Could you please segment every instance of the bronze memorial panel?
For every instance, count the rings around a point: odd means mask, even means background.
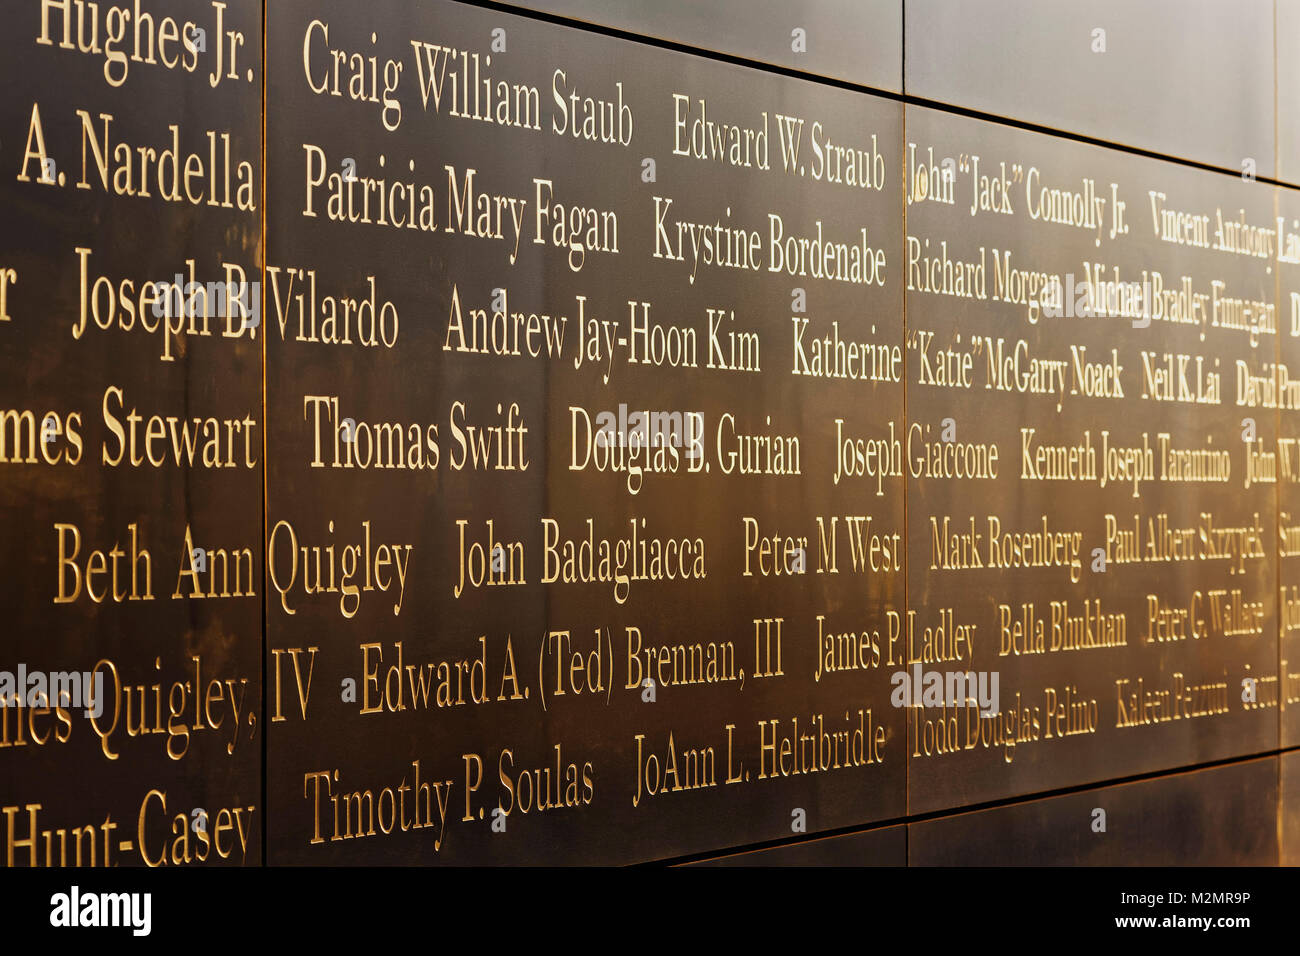
[[[906,272],[908,453],[909,613],[917,616],[919,675],[976,674],[978,691],[909,712],[909,812],[923,812],[1271,750],[1278,744],[1277,573],[1277,360],[1280,336],[1274,284],[1278,257],[1273,186],[920,108],[909,108]]]
[[[889,707],[886,662],[903,617],[902,479],[880,467],[902,417],[901,190],[894,147],[901,135],[901,105],[468,6],[382,2],[355,8],[285,1],[268,9],[268,165],[268,658],[270,862],[618,862],[670,857],[902,815],[904,808],[903,713]],[[354,99],[331,67],[333,51],[358,51],[377,62],[377,96]],[[840,472],[842,441],[863,452]]]
[[[1270,757],[984,810],[908,825],[909,864],[915,866],[1180,866],[1277,865],[1279,857],[1279,834],[1275,809],[1278,804],[1278,758]]]
[[[262,353],[259,288],[261,273],[261,4],[252,0],[203,3],[159,2],[145,5],[9,3],[0,66],[0,319],[0,534],[3,566],[0,737],[0,798],[8,865],[259,864],[262,860]]]
[[[943,0],[909,4],[905,85],[900,3],[755,4],[270,0],[13,0],[0,41],[0,615],[0,805],[7,865],[778,864],[1261,862],[1295,857],[1295,755],[1300,722],[1300,192],[1268,179],[1273,157],[1294,183],[1295,119],[1267,117],[1290,100],[1270,37],[1296,15],[1246,3],[1219,75],[1184,79],[1136,46],[1055,55],[997,32],[1003,21]],[[1084,13],[1035,8],[1022,22],[1051,37],[1084,31]],[[1110,3],[1112,41],[1171,15]],[[1179,22],[1186,50],[1214,45],[1221,11]],[[1108,831],[1088,830],[1087,810],[1114,798]],[[1192,838],[1220,814],[1236,828]]]

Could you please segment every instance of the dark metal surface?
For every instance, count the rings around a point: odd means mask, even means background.
[[[676,2],[646,2],[642,0],[518,0],[514,5],[706,49],[884,90],[898,91],[901,85],[902,49],[902,4],[897,0],[814,0],[796,5],[777,0],[714,0],[708,3]]]
[[[957,453],[974,455],[973,477],[912,477],[909,486],[909,607],[931,622],[970,628],[962,659],[924,665],[926,670],[998,673],[1002,714],[980,718],[968,707],[910,720],[909,811],[916,813],[1261,751],[1277,746],[1275,476],[1276,409],[1255,400],[1250,377],[1271,377],[1281,338],[1271,317],[1277,246],[1262,257],[1213,248],[1220,219],[1272,230],[1273,188],[923,109],[908,109],[907,138],[918,164],[953,162],[951,204],[929,198],[908,205],[908,418],[934,442],[950,423]],[[1202,218],[1209,249],[1161,239],[1165,210]],[[1100,214],[1075,226],[1051,220],[1055,189]],[[1258,331],[1232,327],[1231,300],[1263,304]],[[1099,272],[1107,280],[1138,284],[1130,304],[1084,284]],[[1057,317],[1042,310],[1051,280],[1064,290]],[[1168,320],[1181,301],[1196,303],[1192,323]],[[1174,450],[1195,451],[1195,469],[1177,467]],[[997,470],[977,462],[997,449]],[[1116,197],[1125,204],[1114,236]],[[956,284],[971,275],[970,296]]]
[[[1278,758],[1263,759],[1028,802],[909,825],[909,866],[1044,866],[1067,865],[1126,866],[1270,866],[1278,863]]]
[[[76,706],[48,709],[38,687],[59,701],[52,685],[28,685],[38,696],[0,711],[0,794],[8,861],[21,865],[253,864],[261,862],[261,344],[232,313],[230,325],[197,297],[189,301],[198,318],[158,318],[147,290],[156,282],[223,283],[230,265],[255,284],[260,270],[260,3],[238,0],[223,4],[150,3],[137,48],[133,23],[107,53],[108,14],[101,4],[50,9],[43,43],[42,4],[11,4],[0,71],[7,93],[0,110],[0,270],[7,273],[0,344],[3,462],[0,466],[0,531],[3,577],[0,672],[101,673],[104,707],[95,721]],[[205,49],[183,45],[202,29]],[[77,37],[100,52],[80,54]]]
[[[906,827],[894,826],[858,833],[814,839],[791,845],[738,853],[695,862],[690,865],[708,867],[824,866],[847,867],[884,866],[906,866]]]
[[[1293,751],[1279,756],[1280,774],[1279,813],[1280,821],[1280,864],[1286,866],[1300,866],[1300,753]]]
[[[902,109],[895,104],[464,6],[386,3],[329,13],[329,46],[402,61],[400,126],[386,132],[379,107],[311,93],[300,54],[315,6],[283,2],[270,9],[268,119],[269,266],[316,270],[318,295],[368,296],[368,276],[401,317],[393,348],[300,343],[273,324],[267,355],[271,571],[288,580],[288,525],[302,545],[363,544],[411,547],[404,594],[362,592],[355,617],[344,617],[338,592],[268,600],[268,684],[280,660],[285,721],[272,724],[268,756],[270,862],[618,862],[679,855],[896,816],[904,811],[903,716],[888,706],[885,635],[902,602],[902,478],[835,480],[837,417],[848,435],[879,440],[901,416],[900,185],[895,161]],[[468,51],[493,78],[540,89],[538,129],[509,128],[452,115],[421,104],[412,41]],[[436,232],[327,220],[320,190],[314,218],[304,217],[310,144],[332,173],[354,158],[358,175],[429,183],[435,195]],[[437,466],[418,469],[332,468],[332,423],[324,419],[325,467],[314,467],[315,399],[337,396],[337,417],[437,430]],[[629,471],[588,463],[587,420],[623,408],[677,414],[701,427],[698,460],[687,443]],[[413,786],[417,760],[421,784],[438,780],[450,798],[445,825],[418,828],[333,840],[333,795]],[[508,310],[568,319],[550,357],[463,351],[451,304],[461,307],[468,347],[472,309],[493,309],[494,289],[504,289]],[[866,246],[875,281],[837,281],[770,270],[771,216],[791,235]],[[508,210],[502,240],[447,232],[449,166],[459,190],[473,168],[475,193],[513,196],[527,204],[517,254]],[[554,202],[614,211],[618,252],[554,248],[550,220],[536,243],[538,179]],[[816,376],[805,365],[813,337],[893,350],[893,382]],[[594,142],[553,131],[562,118],[550,91],[556,83],[614,104],[625,142]],[[465,661],[485,672],[486,701],[413,705],[411,679],[444,661]],[[695,120],[752,128],[754,168],[684,155]],[[676,222],[748,229],[759,245],[744,268],[695,257],[689,233]],[[815,133],[864,150],[871,188],[817,179]],[[514,469],[474,466],[456,431],[511,424]],[[501,574],[461,588],[461,529],[482,560],[501,542]],[[853,660],[819,680],[818,621],[825,633],[852,633]],[[687,542],[688,574],[651,569],[653,542]],[[635,564],[601,570],[600,545],[635,535]],[[306,721],[299,712],[289,649],[297,647],[304,680],[317,647]],[[778,114],[803,138],[798,168],[783,171]],[[855,570],[848,524],[856,516],[870,568]],[[735,435],[764,436],[741,474]],[[573,542],[578,580],[566,581],[562,540]],[[388,673],[398,665],[382,712],[369,713]],[[544,810],[519,802],[541,776]],[[836,545],[822,561],[818,516]],[[325,48],[320,26],[311,39],[313,71]],[[507,52],[490,50],[495,27],[505,27]],[[342,701],[343,680],[356,680],[357,702]],[[655,182],[643,181],[644,158],[656,160]],[[519,680],[505,685],[508,646]],[[722,316],[710,341],[709,309]]]
[[[0,69],[12,93],[0,114],[0,511],[4,548],[0,671],[102,671],[110,699],[99,721],[38,706],[0,708],[0,801],[11,862],[358,864],[625,863],[710,855],[717,865],[905,863],[904,829],[841,831],[1002,800],[1024,803],[912,824],[910,863],[1272,863],[1293,832],[1293,758],[1252,761],[1186,774],[1178,769],[1296,745],[1300,689],[1300,211],[1294,190],[1045,135],[457,2],[267,3],[264,92],[260,4],[186,5],[156,1],[149,30],[207,31],[173,69],[125,47],[86,54],[41,41],[41,4],[21,6]],[[1016,29],[957,5],[916,3],[908,29],[909,92],[1235,168],[1239,152],[1273,171],[1260,59],[1189,72],[1161,59],[1213,46],[1214,8],[1179,22],[1174,53],[1157,43],[1164,12],[1106,6],[1109,52],[1091,57],[1081,13],[1059,12],[1050,29],[1085,52],[1044,43],[1043,13],[1003,4]],[[527,6],[822,76],[897,89],[900,5],[808,4],[798,25],[776,4],[642,7],[555,1]],[[209,310],[183,333],[148,332],[146,282],[230,280],[262,281],[256,325]],[[933,672],[997,684],[988,704],[900,700],[900,684]],[[1252,2],[1233,20],[1242,50],[1271,48],[1271,26]],[[1118,310],[1081,293],[1094,276],[1138,284]],[[1033,795],[1160,771],[1170,777],[1034,801]],[[808,53],[789,49],[793,28],[807,29]]]
[[[1274,5],[1266,0],[1235,2],[1156,0],[1140,3],[1106,0],[1069,5],[1018,0],[973,4],[952,0],[912,0],[906,7],[905,93],[1234,170],[1252,159],[1256,176],[1274,175]],[[1277,36],[1284,50],[1284,15],[1279,16]]]

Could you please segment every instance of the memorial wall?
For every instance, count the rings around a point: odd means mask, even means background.
[[[1256,2],[1180,25],[1162,4],[1091,18],[1001,4],[1069,52],[990,53],[995,28],[952,2],[638,6],[555,0],[528,11],[454,1],[25,0],[9,9],[0,62],[0,567],[0,795],[7,865],[706,864],[1288,863],[1300,854],[1294,747],[1300,742],[1300,156],[1274,65],[1274,33],[1296,16]],[[1180,45],[1252,63],[1217,93],[1173,80],[1134,49],[1165,28]]]

